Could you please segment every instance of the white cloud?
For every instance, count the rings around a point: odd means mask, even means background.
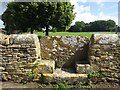
[[[110,19],[115,21],[117,25],[118,23],[118,18],[114,16],[107,15],[102,12],[100,12],[97,17],[97,20],[109,20]]]
[[[78,0],[79,2],[83,2],[84,3],[88,1],[89,0]]]
[[[84,3],[90,1],[88,0],[70,0],[71,3],[75,5],[76,4],[79,2],[80,2]]]
[[[92,15],[90,12],[86,12],[84,13],[78,13],[76,16],[75,21],[74,19],[73,24],[77,21],[85,21],[83,22],[88,23],[96,20],[97,19],[96,16]]]
[[[79,5],[78,2],[81,2],[81,0],[78,0],[74,1],[76,0],[71,0],[71,2],[74,6],[74,11],[76,14],[75,21],[74,19],[72,25],[77,21],[82,21],[86,22],[93,21],[95,17],[93,17],[95,16],[90,13],[90,6]],[[91,20],[88,18],[91,17]],[[89,20],[88,21],[88,19],[89,19]]]
[[[76,14],[76,16],[74,20],[73,21],[72,25],[74,25],[76,21],[85,21],[83,22],[87,23],[97,20],[109,20],[110,19],[115,21],[116,23],[117,24],[118,24],[118,20],[117,17],[109,15],[107,15],[102,12],[101,12],[96,15],[93,14],[90,9],[90,6],[79,5],[78,1],[80,2],[80,0],[78,0],[74,1],[76,0],[71,0],[71,2],[75,7],[74,6],[74,11]],[[99,10],[100,12],[103,8],[104,4],[102,2],[106,0],[98,0],[100,3],[97,4],[101,5]]]
[[[0,28],[4,28],[3,22],[4,21],[0,20]]]
[[[88,23],[95,20],[96,19],[97,19],[95,16],[90,13],[90,7],[88,7],[90,6],[86,7],[82,5],[78,7],[80,8],[78,10],[77,7],[74,11],[76,12],[76,16],[75,19],[72,24],[73,24],[77,21],[83,21],[87,23]]]
[[[84,7],[86,6],[80,5],[79,7],[75,8],[74,12],[79,13],[91,12],[90,11],[90,6]]]

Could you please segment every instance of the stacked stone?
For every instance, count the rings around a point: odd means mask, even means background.
[[[6,80],[10,79],[15,81],[16,82],[22,82],[20,81],[28,78],[27,76],[31,71],[32,73],[32,70],[34,66],[34,62],[39,58],[40,58],[40,46],[39,41],[37,37],[38,36],[33,34],[33,35],[28,34],[26,35],[13,35],[7,36],[7,39],[5,40],[1,40],[6,42],[8,43],[2,43],[2,53],[0,53],[1,57],[1,60],[0,61],[2,61],[2,67],[3,67],[6,69],[3,71],[7,72],[8,75],[4,78],[2,79]],[[5,76],[4,74],[3,76]]]
[[[41,48],[41,52],[42,58],[43,60],[39,62],[39,68],[38,66],[39,72],[40,73],[42,73],[41,79],[43,83],[58,83],[66,81],[67,82],[70,84],[74,84],[78,82],[84,83],[87,82],[87,74],[90,68],[89,69],[90,65],[86,63],[88,63],[87,58],[87,54],[89,39],[85,37],[79,36],[54,36],[50,37],[42,37],[40,40]],[[87,67],[80,67],[81,63],[77,63],[83,61],[87,64],[81,64],[85,66]],[[54,61],[55,63],[57,68],[62,67],[63,69],[55,69],[54,71]],[[76,67],[76,71],[74,70],[72,72],[71,67],[73,70],[73,68],[75,69]],[[64,68],[66,70],[63,70]],[[36,70],[37,72],[37,69]]]
[[[87,60],[87,52],[88,48],[87,47],[89,46],[87,46],[89,42],[89,39],[87,37],[77,36],[52,36],[50,37],[44,37],[40,38],[41,50],[42,59],[45,60],[54,60],[56,63],[56,67],[59,68],[63,67],[68,68],[73,68],[75,64],[75,61]]]
[[[91,42],[89,52],[89,56],[88,54],[90,62],[90,63],[92,67],[93,71],[99,72],[100,73],[104,75],[100,78],[100,81],[119,83],[120,81],[119,82],[120,78],[120,39],[117,34],[96,34],[91,37]],[[95,81],[96,80],[92,81],[95,82]]]
[[[3,57],[3,50],[6,49],[6,46],[3,45],[7,44],[7,40],[8,42],[7,37],[7,36],[3,34],[0,33],[0,80],[1,82],[3,77],[4,80],[7,80],[7,77],[6,77],[8,74],[9,73],[5,71],[5,68],[3,64],[2,65],[3,59],[4,59],[4,62],[5,60],[5,58],[4,58]]]

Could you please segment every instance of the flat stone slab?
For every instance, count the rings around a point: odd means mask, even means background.
[[[77,61],[75,65],[76,71],[78,74],[87,74],[91,71],[91,67],[90,64],[86,64],[82,63],[82,64],[78,62]]]
[[[64,82],[64,81],[69,83],[70,84],[74,84],[78,82],[84,83],[87,82],[87,74],[81,74],[71,73],[64,71],[60,69],[56,69],[54,73],[52,74],[43,74],[42,79],[43,83],[57,83]]]
[[[54,72],[55,66],[55,61],[51,60],[40,60],[37,62],[38,64],[36,69],[39,71],[40,74],[52,74]]]

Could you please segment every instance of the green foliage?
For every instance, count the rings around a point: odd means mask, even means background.
[[[100,73],[96,72],[90,72],[88,75],[88,79],[91,79],[93,77],[99,77],[100,75]]]
[[[80,32],[81,31],[79,27],[79,26],[74,25],[72,26],[71,26],[69,30],[66,31],[70,32]]]
[[[5,27],[7,31],[12,32],[14,30],[20,30],[22,32],[27,32],[29,28],[32,34],[34,30],[42,28],[46,28],[46,35],[48,35],[50,25],[53,28],[57,28],[59,30],[64,30],[64,31],[69,27],[72,22],[73,18],[74,20],[75,14],[73,12],[73,4],[72,6],[70,2],[23,2],[10,2],[7,7],[6,11],[3,13],[2,18],[2,19],[4,22]]]
[[[35,74],[34,74],[31,72],[30,72],[26,75],[28,75],[28,80],[31,81],[35,78]]]
[[[66,31],[73,32],[79,32],[84,31],[85,27],[85,24],[82,20],[81,22],[78,21],[74,23],[76,24],[72,26]]]
[[[42,88],[46,87],[46,84],[38,84],[38,88]]]
[[[91,85],[89,84],[79,82],[73,87],[76,88],[91,88]]]
[[[61,83],[54,85],[53,86],[53,90],[67,90],[69,87],[70,89],[70,87],[67,82],[61,82]]]
[[[98,83],[105,80],[102,79],[106,76],[105,75],[104,73],[99,71],[100,72],[90,72],[88,75],[88,81],[91,83],[97,84]]]
[[[102,20],[98,20],[93,22],[87,23],[82,22],[84,21],[78,22],[80,21],[75,22],[75,25],[71,26],[69,30],[67,31],[72,32],[77,32],[75,31],[79,32],[82,31],[93,32],[100,31],[98,32],[109,31],[114,31],[115,27],[116,27],[116,23],[112,20],[106,20],[108,21]]]
[[[94,77],[104,77],[104,73],[103,73],[99,71],[100,72],[92,72],[88,73],[88,79],[90,79]]]
[[[80,28],[80,30],[84,30],[85,26],[85,24],[82,20],[81,22],[77,21],[78,22],[74,22],[76,23],[74,24]]]
[[[100,20],[92,22],[90,24],[90,30],[93,31],[112,31],[115,27],[116,26],[114,21],[112,20],[104,21],[106,20]]]
[[[116,23],[112,20],[108,20],[107,23],[107,30],[109,31],[113,31],[115,29],[116,25]]]
[[[38,79],[38,75],[39,73],[38,69],[34,69],[33,72],[28,72],[27,75],[27,80],[29,81],[33,81],[34,79]]]

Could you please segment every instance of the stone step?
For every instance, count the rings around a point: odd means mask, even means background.
[[[53,60],[37,60],[37,61],[33,63],[36,64],[37,64],[37,68],[34,69],[33,72],[38,72],[40,74],[52,74],[54,72],[55,66],[55,61]]]
[[[84,61],[76,61],[75,64],[76,72],[79,74],[87,74],[91,71],[91,67],[90,64]]]
[[[45,83],[57,83],[64,82],[64,81],[69,83],[70,84],[75,84],[79,82],[83,83],[87,82],[87,74],[82,74],[70,73],[66,71],[64,71],[60,69],[56,69],[53,74],[43,74],[42,77],[42,82]]]

